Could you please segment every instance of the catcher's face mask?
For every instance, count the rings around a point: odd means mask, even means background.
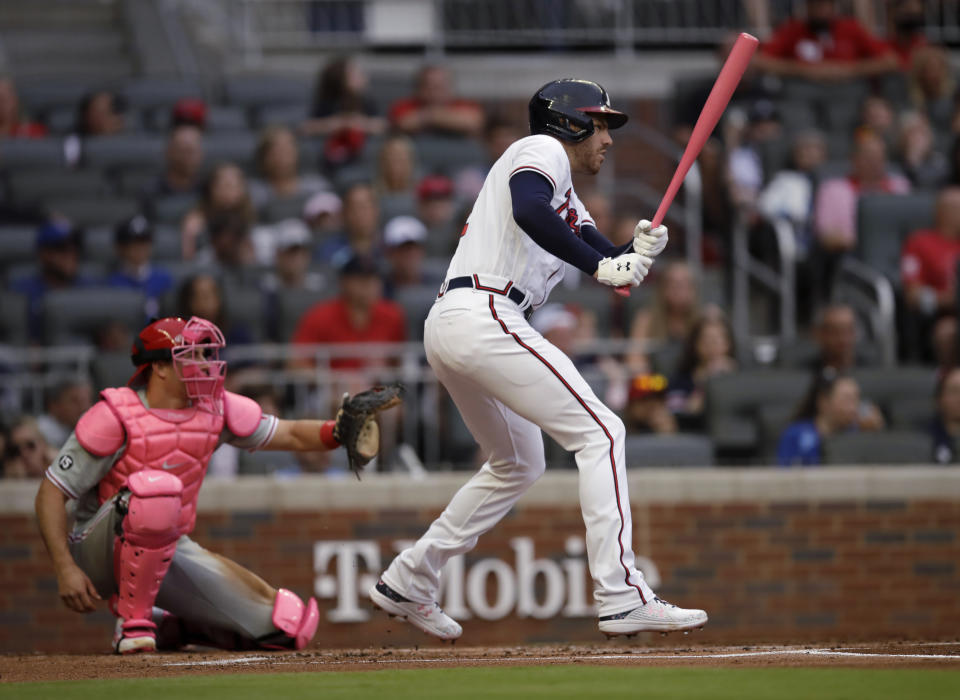
[[[178,376],[183,383],[188,397],[196,401],[209,401],[217,403],[222,394],[226,371],[226,361],[220,360],[219,352],[225,345],[224,336],[218,327],[209,321],[195,316],[188,320],[182,332],[182,342],[172,349],[171,353],[174,368]]]

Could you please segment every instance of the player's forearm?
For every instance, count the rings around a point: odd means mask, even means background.
[[[333,421],[306,420],[279,420],[274,436],[262,449],[282,451],[323,451],[334,449],[337,445],[332,439],[332,426],[326,425]]]
[[[65,505],[67,498],[49,479],[43,478],[35,500],[35,510],[40,533],[54,566],[57,571],[75,563],[73,558],[67,546],[67,518]]]

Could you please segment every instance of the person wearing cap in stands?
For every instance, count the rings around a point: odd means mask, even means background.
[[[454,184],[449,178],[443,175],[428,175],[421,180],[417,187],[417,212],[420,219],[433,235],[449,235],[449,229],[455,213]]]
[[[53,218],[41,224],[36,233],[36,244],[39,269],[35,274],[15,281],[10,285],[12,291],[25,295],[29,303],[28,319],[31,338],[35,341],[42,341],[43,328],[42,307],[43,299],[48,291],[76,287],[90,286],[94,281],[79,272],[80,231],[74,227],[66,219]]]
[[[438,289],[443,280],[443,275],[424,267],[425,251],[424,244],[427,238],[427,229],[420,220],[411,216],[399,216],[389,220],[384,228],[383,240],[388,267],[386,283],[386,297],[393,298],[399,288],[425,285]]]
[[[655,373],[649,374],[638,374],[631,379],[628,391],[628,400],[624,415],[624,421],[628,433],[674,434],[678,429],[676,418],[666,405],[666,393],[668,389],[668,380],[664,375]]]
[[[342,200],[334,192],[324,192],[317,193],[309,198],[304,205],[302,216],[303,220],[307,223],[313,233],[318,239],[329,237],[341,229],[342,225],[341,213],[342,209]]]
[[[142,292],[146,298],[146,314],[148,318],[158,314],[160,298],[172,288],[173,280],[170,272],[163,268],[153,265],[151,261],[154,231],[150,222],[143,215],[139,214],[119,222],[115,230],[115,246],[118,260],[117,269],[108,277],[107,282],[109,286],[135,289]]]
[[[280,341],[288,340],[280,337],[280,298],[284,293],[297,290],[316,293],[318,300],[327,289],[328,281],[326,274],[311,269],[312,248],[313,238],[305,223],[297,219],[287,219],[271,226],[274,250],[273,269],[262,277],[260,287],[263,294],[270,336]]]

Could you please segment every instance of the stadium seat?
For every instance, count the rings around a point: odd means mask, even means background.
[[[442,173],[451,174],[463,169],[472,165],[483,165],[486,161],[486,154],[481,143],[472,139],[420,135],[414,139],[418,161],[424,173]]]
[[[235,131],[249,131],[248,117],[245,109],[241,107],[218,105],[208,105],[206,117],[205,130],[208,134],[212,132]],[[159,132],[168,132],[172,122],[172,111],[170,105],[142,110],[143,120],[146,128]]]
[[[207,163],[212,164],[223,162],[233,162],[245,168],[253,166],[257,141],[257,136],[252,131],[224,131],[207,134],[204,140],[204,150]]]
[[[830,133],[837,133],[850,134],[859,123],[861,100],[858,96],[854,95],[852,99],[846,99],[836,100],[830,103],[828,108],[823,111],[825,119],[825,129]]]
[[[707,431],[718,451],[748,452],[756,455],[761,445],[762,436],[759,418],[762,407],[777,403],[795,408],[810,384],[809,372],[762,369],[751,369],[712,377],[708,380],[706,390],[706,413]]]
[[[97,331],[108,323],[118,322],[132,332],[140,328],[144,320],[145,300],[139,292],[128,289],[93,287],[49,291],[43,300],[45,339],[48,344],[67,344],[75,342],[89,343]]]
[[[281,125],[291,127],[298,127],[309,115],[309,109],[307,103],[298,103],[294,104],[266,104],[255,111],[254,124],[259,129],[274,125]]]
[[[568,469],[577,469],[575,454],[562,448],[552,437],[543,432],[542,437],[544,445],[544,454],[547,466],[549,470]],[[472,434],[471,436],[463,423],[463,430],[467,432],[463,443],[468,446],[473,442]]]
[[[132,198],[118,197],[95,199],[71,197],[51,199],[46,202],[46,208],[48,212],[63,215],[78,226],[85,227],[102,225],[107,226],[115,225],[118,221],[132,216],[140,211],[140,204],[138,200]]]
[[[930,462],[932,455],[932,439],[928,434],[912,431],[888,431],[890,432],[852,433],[839,434],[825,441],[823,447],[824,464],[833,465],[862,464],[922,464]]]
[[[114,227],[107,225],[101,226],[91,226],[84,230],[82,238],[82,256],[84,260],[100,262],[106,264],[112,264],[116,259]]]
[[[889,425],[892,429],[905,430],[928,430],[936,414],[936,408],[934,396],[920,398],[905,398],[896,400],[886,406],[886,410],[889,420]]]
[[[292,218],[299,219],[303,212],[303,208],[305,203],[308,198],[305,194],[282,199],[274,199],[266,203],[261,209],[259,213],[260,221],[266,223],[273,223]]]
[[[780,115],[784,130],[790,133],[795,133],[799,131],[816,128],[817,126],[817,115],[813,105],[807,102],[798,100],[783,100],[778,103],[778,110]]]
[[[17,82],[17,91],[21,104],[31,113],[44,113],[53,108],[64,107],[75,109],[82,98],[90,89],[95,80],[86,81],[62,78],[41,78],[35,77],[28,80],[22,80]]]
[[[380,219],[384,224],[397,216],[412,216],[416,217],[417,211],[417,207],[415,199],[412,193],[400,193],[398,194],[381,194],[379,198],[380,210]]]
[[[795,419],[802,396],[793,403],[786,401],[774,401],[761,403],[757,411],[760,434],[760,456],[763,464],[775,464],[777,460],[777,447],[784,431]]]
[[[819,347],[812,338],[804,336],[785,344],[781,344],[777,352],[777,363],[779,367],[786,369],[803,369],[812,367],[820,352]]]
[[[125,85],[121,91],[129,106],[135,108],[151,108],[164,107],[171,108],[180,98],[203,98],[203,91],[200,85],[195,82],[172,77],[154,76],[136,78]]]
[[[0,315],[0,343],[15,345],[22,345],[28,342],[28,301],[25,296],[11,292],[0,290],[0,307],[3,311]]]
[[[157,167],[153,166],[146,168],[125,168],[120,172],[116,178],[119,184],[119,189],[122,194],[133,197],[142,197],[146,189],[154,184],[158,179],[160,172]]]
[[[237,461],[237,475],[242,476],[261,476],[274,474],[278,470],[297,466],[296,455],[291,452],[259,450],[251,453],[246,450],[238,450]]]
[[[154,168],[159,172],[162,166],[165,148],[165,138],[156,135],[127,133],[113,136],[92,137],[85,141],[83,147],[83,160],[87,167],[105,170],[115,170],[125,168]]]
[[[166,267],[168,261],[180,261],[182,257],[182,237],[178,226],[158,224],[154,228],[152,258],[159,263]]]
[[[858,238],[857,243],[858,257],[869,266],[883,273],[899,287],[899,271],[900,255],[903,242],[912,231],[932,227],[935,208],[935,195],[930,192],[902,195],[875,194],[862,196],[858,202],[857,226]]]
[[[156,222],[166,224],[179,224],[187,213],[197,201],[197,197],[193,194],[175,194],[153,198],[149,203],[151,218]]]
[[[436,298],[438,290],[434,285],[421,285],[415,286],[402,287],[396,290],[395,301],[403,308],[406,319],[407,336],[408,340],[422,340],[424,336],[424,330],[423,326],[427,316]]]
[[[0,269],[6,269],[12,266],[33,261],[36,255],[36,226],[1,226],[0,231]]]
[[[98,171],[57,169],[36,169],[13,172],[8,176],[10,198],[20,206],[35,206],[51,198],[64,197],[75,197],[98,198],[109,194],[111,189],[110,185]]]
[[[713,447],[712,441],[707,436],[691,434],[659,435],[634,435],[626,436],[625,447],[628,468],[643,467],[695,467],[712,466],[714,462]]]
[[[41,139],[4,139],[0,145],[0,167],[8,173],[17,172],[25,168],[52,168],[63,167],[65,163],[63,144],[62,139],[50,137]]]
[[[124,386],[132,375],[134,370],[129,352],[121,351],[117,352],[99,352],[95,354],[91,362],[90,369],[95,392],[109,387]]]
[[[301,318],[312,306],[324,300],[322,295],[309,290],[282,290],[278,295],[278,342],[289,342]]]
[[[307,104],[311,98],[313,85],[311,80],[307,79],[286,78],[273,75],[235,75],[226,77],[223,84],[225,103],[232,105],[254,108],[264,106]]]
[[[47,112],[44,121],[50,133],[55,134],[70,134],[75,130],[77,122],[77,109],[75,105],[69,105],[52,108]]]
[[[242,287],[232,284],[224,284],[224,297],[226,310],[230,325],[244,329],[249,332],[253,342],[263,342],[265,338],[265,316],[262,291],[256,287]]]
[[[379,114],[387,114],[392,103],[397,100],[408,96],[414,88],[413,81],[402,80],[391,74],[371,74],[370,79],[368,94],[371,95],[378,108]]]
[[[862,397],[876,403],[887,412],[896,404],[905,400],[913,400],[926,401],[932,406],[936,382],[936,369],[921,367],[896,367],[892,368],[858,369],[852,373],[859,384]]]
[[[674,375],[678,368],[682,359],[684,348],[684,343],[677,341],[668,341],[663,343],[649,354],[649,359],[653,370],[662,374],[669,378]]]
[[[564,304],[572,308],[579,308],[593,313],[596,319],[596,335],[601,338],[610,336],[611,321],[613,302],[613,291],[608,287],[585,278],[578,287],[573,288],[560,284],[553,289],[548,299],[548,303]]]

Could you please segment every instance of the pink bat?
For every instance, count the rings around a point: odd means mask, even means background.
[[[689,170],[716,126],[742,77],[758,44],[758,38],[746,33],[741,33],[737,39],[717,78],[693,129],[689,140],[680,160],[677,168],[652,220],[652,227],[655,228],[661,224],[666,213],[673,201]],[[616,292],[624,296],[629,296],[629,286],[617,287]]]

